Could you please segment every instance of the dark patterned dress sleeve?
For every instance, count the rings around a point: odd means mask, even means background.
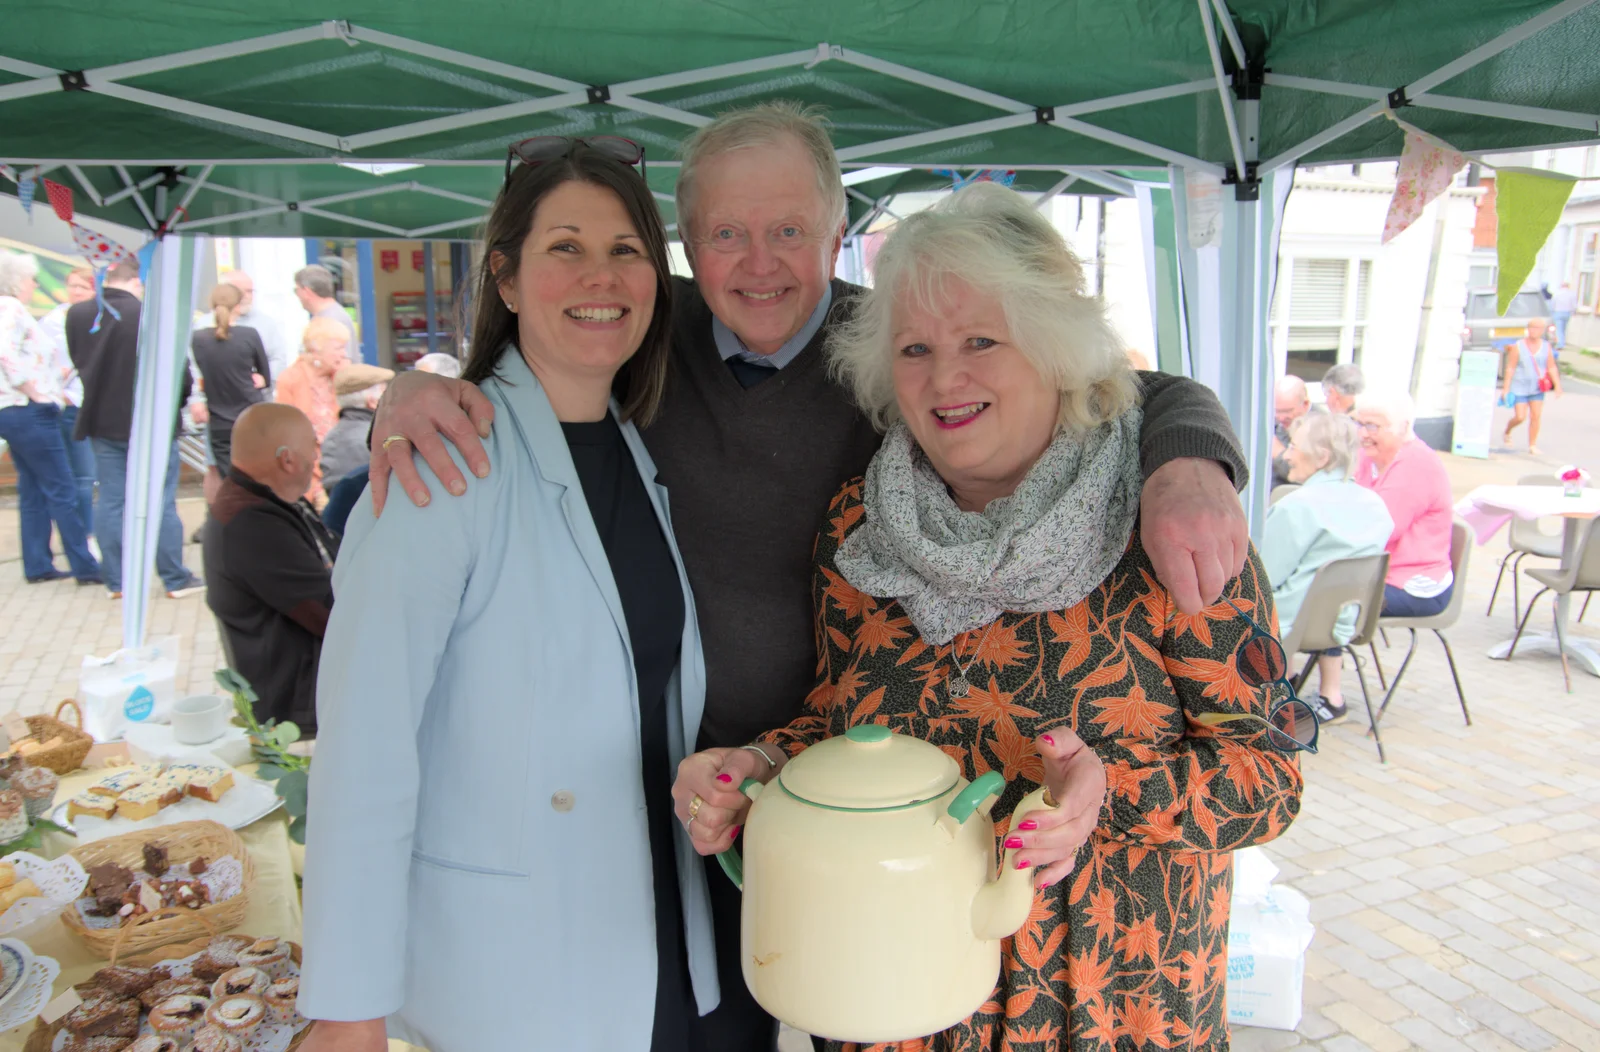
[[[1296,758],[1272,748],[1259,724],[1237,721],[1212,730],[1193,718],[1204,712],[1249,712],[1266,717],[1269,692],[1246,685],[1237,671],[1237,648],[1250,634],[1249,624],[1224,599],[1196,615],[1179,615],[1166,592],[1152,579],[1144,601],[1149,626],[1161,625],[1157,649],[1129,630],[1130,658],[1145,675],[1169,678],[1179,703],[1184,726],[1178,736],[1109,736],[1095,745],[1107,767],[1108,789],[1098,833],[1103,836],[1142,847],[1224,852],[1272,840],[1286,829],[1298,812],[1303,783]],[[1264,626],[1275,625],[1271,591],[1253,545],[1244,572],[1229,585],[1227,597]],[[1142,691],[1126,699],[1129,721]],[[1272,690],[1273,703],[1285,696],[1281,686]]]
[[[777,745],[792,756],[833,733],[829,728],[835,713],[839,682],[851,674],[851,620],[871,600],[854,589],[833,567],[833,556],[853,525],[864,515],[860,502],[861,478],[848,481],[831,501],[823,530],[815,543],[812,591],[817,659],[817,682],[806,698],[803,714],[786,726],[760,736],[758,743]]]

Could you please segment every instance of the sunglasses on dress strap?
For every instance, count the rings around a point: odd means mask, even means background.
[[[1302,751],[1316,753],[1319,725],[1314,710],[1298,697],[1287,675],[1288,662],[1281,643],[1231,600],[1224,598],[1249,625],[1251,632],[1238,648],[1236,664],[1239,677],[1253,689],[1271,688],[1281,684],[1287,690],[1287,699],[1272,707],[1265,718],[1251,713],[1230,713],[1212,712],[1199,714],[1194,718],[1203,725],[1213,727],[1236,721],[1246,721],[1264,725],[1270,742],[1278,750],[1287,753]]]
[[[562,159],[570,155],[578,144],[582,144],[606,157],[631,166],[639,165],[641,177],[644,173],[644,149],[638,144],[624,137],[604,135],[584,138],[550,135],[542,135],[523,140],[509,146],[504,179],[509,180],[514,161],[528,167]]]

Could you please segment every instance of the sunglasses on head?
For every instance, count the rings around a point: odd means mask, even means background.
[[[1314,710],[1296,695],[1293,685],[1287,677],[1288,661],[1280,642],[1264,629],[1230,599],[1225,599],[1250,626],[1251,632],[1238,648],[1236,666],[1240,678],[1253,689],[1271,688],[1281,684],[1287,690],[1287,699],[1271,707],[1266,717],[1248,713],[1203,713],[1194,718],[1206,727],[1239,721],[1258,723],[1264,726],[1270,743],[1281,752],[1303,751],[1315,754],[1319,725]]]
[[[542,135],[523,140],[509,146],[504,178],[508,182],[515,162],[519,162],[526,167],[533,167],[543,163],[559,160],[569,156],[577,145],[581,144],[609,158],[628,165],[639,165],[641,177],[644,175],[644,149],[638,144],[624,137],[603,135],[584,138],[550,135]]]

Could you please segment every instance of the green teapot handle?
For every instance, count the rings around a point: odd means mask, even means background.
[[[742,891],[743,883],[743,865],[741,856],[736,848],[732,847],[717,854],[717,860],[723,871],[733,884]],[[750,791],[753,786],[758,792],[764,784],[752,778],[746,778],[740,787],[740,791],[753,800],[755,796]]]
[[[986,799],[992,796],[997,797],[1002,793],[1006,785],[1003,775],[994,771],[989,771],[971,783],[958,793],[947,807],[947,814],[958,823],[964,823]]]

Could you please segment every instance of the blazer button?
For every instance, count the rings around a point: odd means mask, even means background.
[[[554,793],[551,798],[551,806],[555,811],[564,813],[572,810],[575,805],[575,798],[572,792],[565,790],[561,790]]]

